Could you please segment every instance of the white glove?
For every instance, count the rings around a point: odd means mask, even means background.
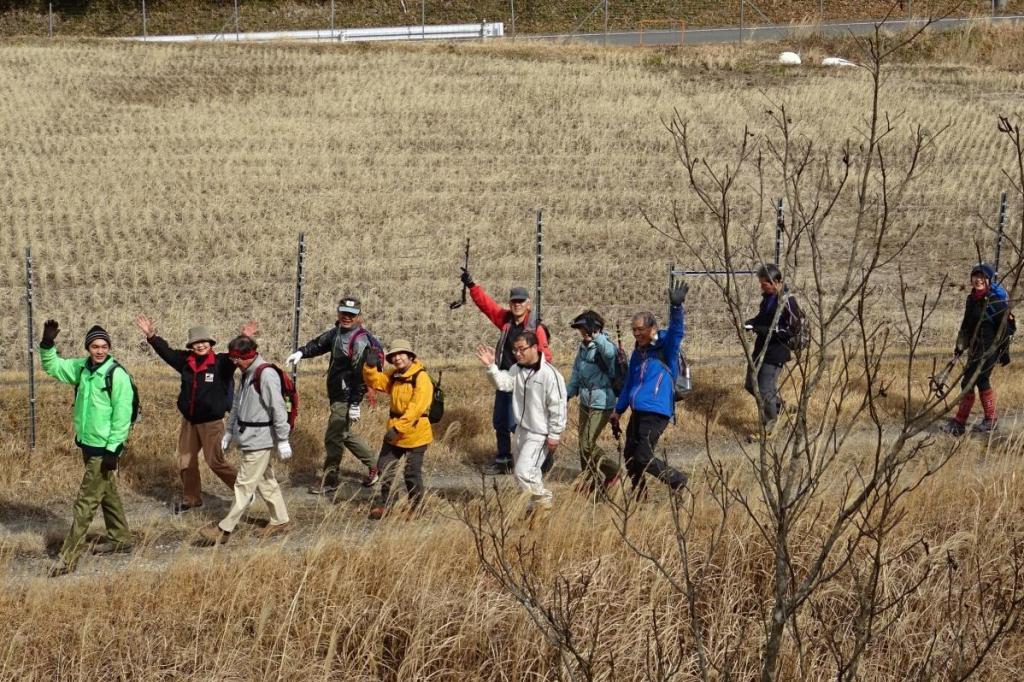
[[[292,457],[292,449],[290,445],[287,441],[277,443],[277,448],[279,456],[282,461],[287,460]]]
[[[227,451],[233,441],[231,432],[226,432],[222,438],[221,445],[223,451]]]
[[[358,404],[350,404],[348,408],[348,420],[353,423],[358,421],[361,416],[361,406]]]
[[[287,357],[286,364],[292,367],[293,369],[297,367],[300,361],[303,357],[302,351],[296,351]]]

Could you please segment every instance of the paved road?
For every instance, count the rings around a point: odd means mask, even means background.
[[[764,25],[741,28],[735,27],[687,29],[684,33],[679,30],[626,31],[602,33],[528,35],[521,38],[535,40],[569,40],[603,44],[620,46],[697,44],[726,43],[747,40],[778,41],[795,34],[806,33],[812,29],[807,26],[781,25]],[[1024,15],[973,18],[946,18],[935,23],[934,30],[950,30],[976,23],[1024,23]],[[872,32],[876,22],[870,21],[823,23],[820,30],[826,35],[864,35]],[[908,20],[886,21],[887,28],[892,31],[898,31],[918,26],[922,23],[922,19]]]

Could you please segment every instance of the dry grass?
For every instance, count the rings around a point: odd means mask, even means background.
[[[681,258],[637,218],[640,203],[663,211],[674,197],[697,231],[705,224],[681,189],[659,117],[677,107],[699,126],[711,154],[724,154],[746,121],[763,130],[764,96],[789,101],[804,133],[834,147],[852,135],[862,110],[864,78],[858,71],[780,70],[771,63],[776,47],[645,53],[518,45],[405,48],[182,47],[22,42],[0,48],[0,117],[5,163],[0,190],[0,291],[11,301],[21,293],[21,249],[33,244],[39,277],[38,316],[62,319],[61,350],[69,352],[93,320],[110,325],[117,353],[137,373],[146,411],[121,478],[142,548],[126,563],[89,560],[80,577],[54,582],[35,578],[62,531],[81,470],[69,433],[70,390],[44,378],[40,390],[40,448],[29,458],[23,453],[23,386],[0,392],[1,565],[7,574],[0,610],[5,638],[0,677],[24,679],[519,679],[554,676],[555,657],[518,606],[478,569],[469,537],[439,493],[424,520],[366,525],[361,498],[334,506],[301,504],[299,489],[319,461],[324,399],[319,364],[303,363],[305,402],[293,463],[282,468],[301,528],[286,544],[200,552],[188,545],[199,519],[170,519],[159,511],[175,490],[173,372],[151,363],[130,317],[148,311],[174,342],[196,321],[211,323],[224,340],[244,317],[263,319],[267,355],[281,358],[288,346],[294,233],[305,229],[310,245],[304,338],[329,324],[332,300],[349,289],[362,295],[370,322],[383,337],[411,336],[434,370],[445,367],[450,412],[427,459],[433,481],[461,472],[490,455],[489,394],[482,372],[460,358],[495,333],[473,309],[451,312],[461,240],[474,238],[474,274],[494,292],[532,279],[532,207],[545,205],[548,224],[545,314],[557,331],[582,308],[595,305],[615,320],[638,308],[663,309],[664,261]],[[1020,33],[991,32],[934,39],[888,76],[889,100],[930,128],[954,121],[939,150],[937,173],[917,188],[912,218],[929,226],[903,264],[914,293],[928,292],[943,273],[962,281],[974,236],[991,248],[977,213],[990,217],[1001,182],[994,114],[1020,111]],[[682,603],[619,541],[604,512],[572,499],[569,482],[558,482],[556,514],[547,528],[527,537],[543,548],[534,571],[545,580],[598,567],[586,613],[601,616],[597,640],[617,661],[617,680],[642,677],[645,627],[653,610],[681,629]],[[970,442],[958,458],[908,499],[901,540],[927,539],[937,562],[979,567],[986,581],[999,570],[1021,530],[1021,443],[1016,439]],[[688,301],[691,353],[700,358],[698,386],[665,444],[699,474],[704,419],[710,419],[714,452],[729,456],[754,417],[711,286],[698,282]],[[744,671],[756,668],[768,549],[749,523],[736,516],[731,523],[709,613],[713,642],[748,641],[737,664]],[[924,586],[904,621],[864,660],[864,680],[900,679],[920,653],[920,641],[942,618],[944,564]],[[0,313],[0,365],[12,369],[24,358],[22,312],[13,304]],[[664,503],[657,495],[638,520],[638,537],[666,557],[672,549]],[[1015,680],[1023,661],[1017,637],[1002,641],[985,665],[980,679]],[[841,579],[822,595],[820,611],[827,627],[841,627],[850,585]],[[948,346],[962,302],[951,296],[929,331],[936,347]],[[1005,415],[1024,399],[1019,375],[1000,370],[995,377]],[[697,477],[695,549],[707,542],[713,511]],[[361,429],[376,443],[386,415],[381,405],[366,416]],[[567,330],[556,335],[557,362],[567,370],[574,344]],[[829,675],[827,652],[814,650],[815,678]],[[896,297],[881,289],[873,315],[884,315]],[[806,50],[823,54],[846,47],[807,40]],[[451,486],[464,494],[474,480],[468,475]]]

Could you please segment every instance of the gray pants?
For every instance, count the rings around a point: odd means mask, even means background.
[[[405,463],[403,477],[411,507],[416,509],[423,496],[422,464],[427,445],[420,446],[413,448],[403,448],[385,442],[381,449],[378,461],[381,476],[380,503],[385,506],[391,503],[391,488],[396,472],[399,460],[404,459]]]
[[[760,368],[756,375],[752,371],[748,371],[745,386],[746,390],[753,396],[760,396],[762,404],[761,409],[761,420],[766,426],[773,427],[782,408],[783,402],[778,394],[778,378],[784,366],[764,363]]]

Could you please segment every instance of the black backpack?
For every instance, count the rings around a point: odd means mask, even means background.
[[[123,370],[128,377],[132,392],[132,409],[130,425],[134,426],[137,422],[141,420],[142,414],[139,392],[130,373],[119,363],[115,360],[112,360],[112,366],[105,376],[104,390],[112,397],[113,377],[114,372],[119,368]]]
[[[595,360],[601,369],[611,380],[611,388],[616,395],[620,394],[624,386],[628,376],[629,368],[628,358],[621,344],[617,344],[615,356],[612,367],[607,366],[605,361],[599,350],[595,349]]]
[[[431,403],[425,415],[431,424],[435,424],[440,422],[444,416],[445,404],[445,395],[440,383],[443,376],[443,371],[440,371],[436,381],[432,381],[433,385],[433,391]],[[419,370],[407,380],[412,383],[414,388],[416,380],[421,373],[425,372],[425,370]]]
[[[780,324],[784,323],[784,327],[789,334],[785,341],[785,345],[793,352],[797,352],[807,349],[811,343],[810,331],[805,314],[798,304],[794,296],[787,294],[784,299],[785,308],[781,316],[784,320],[780,319]]]

